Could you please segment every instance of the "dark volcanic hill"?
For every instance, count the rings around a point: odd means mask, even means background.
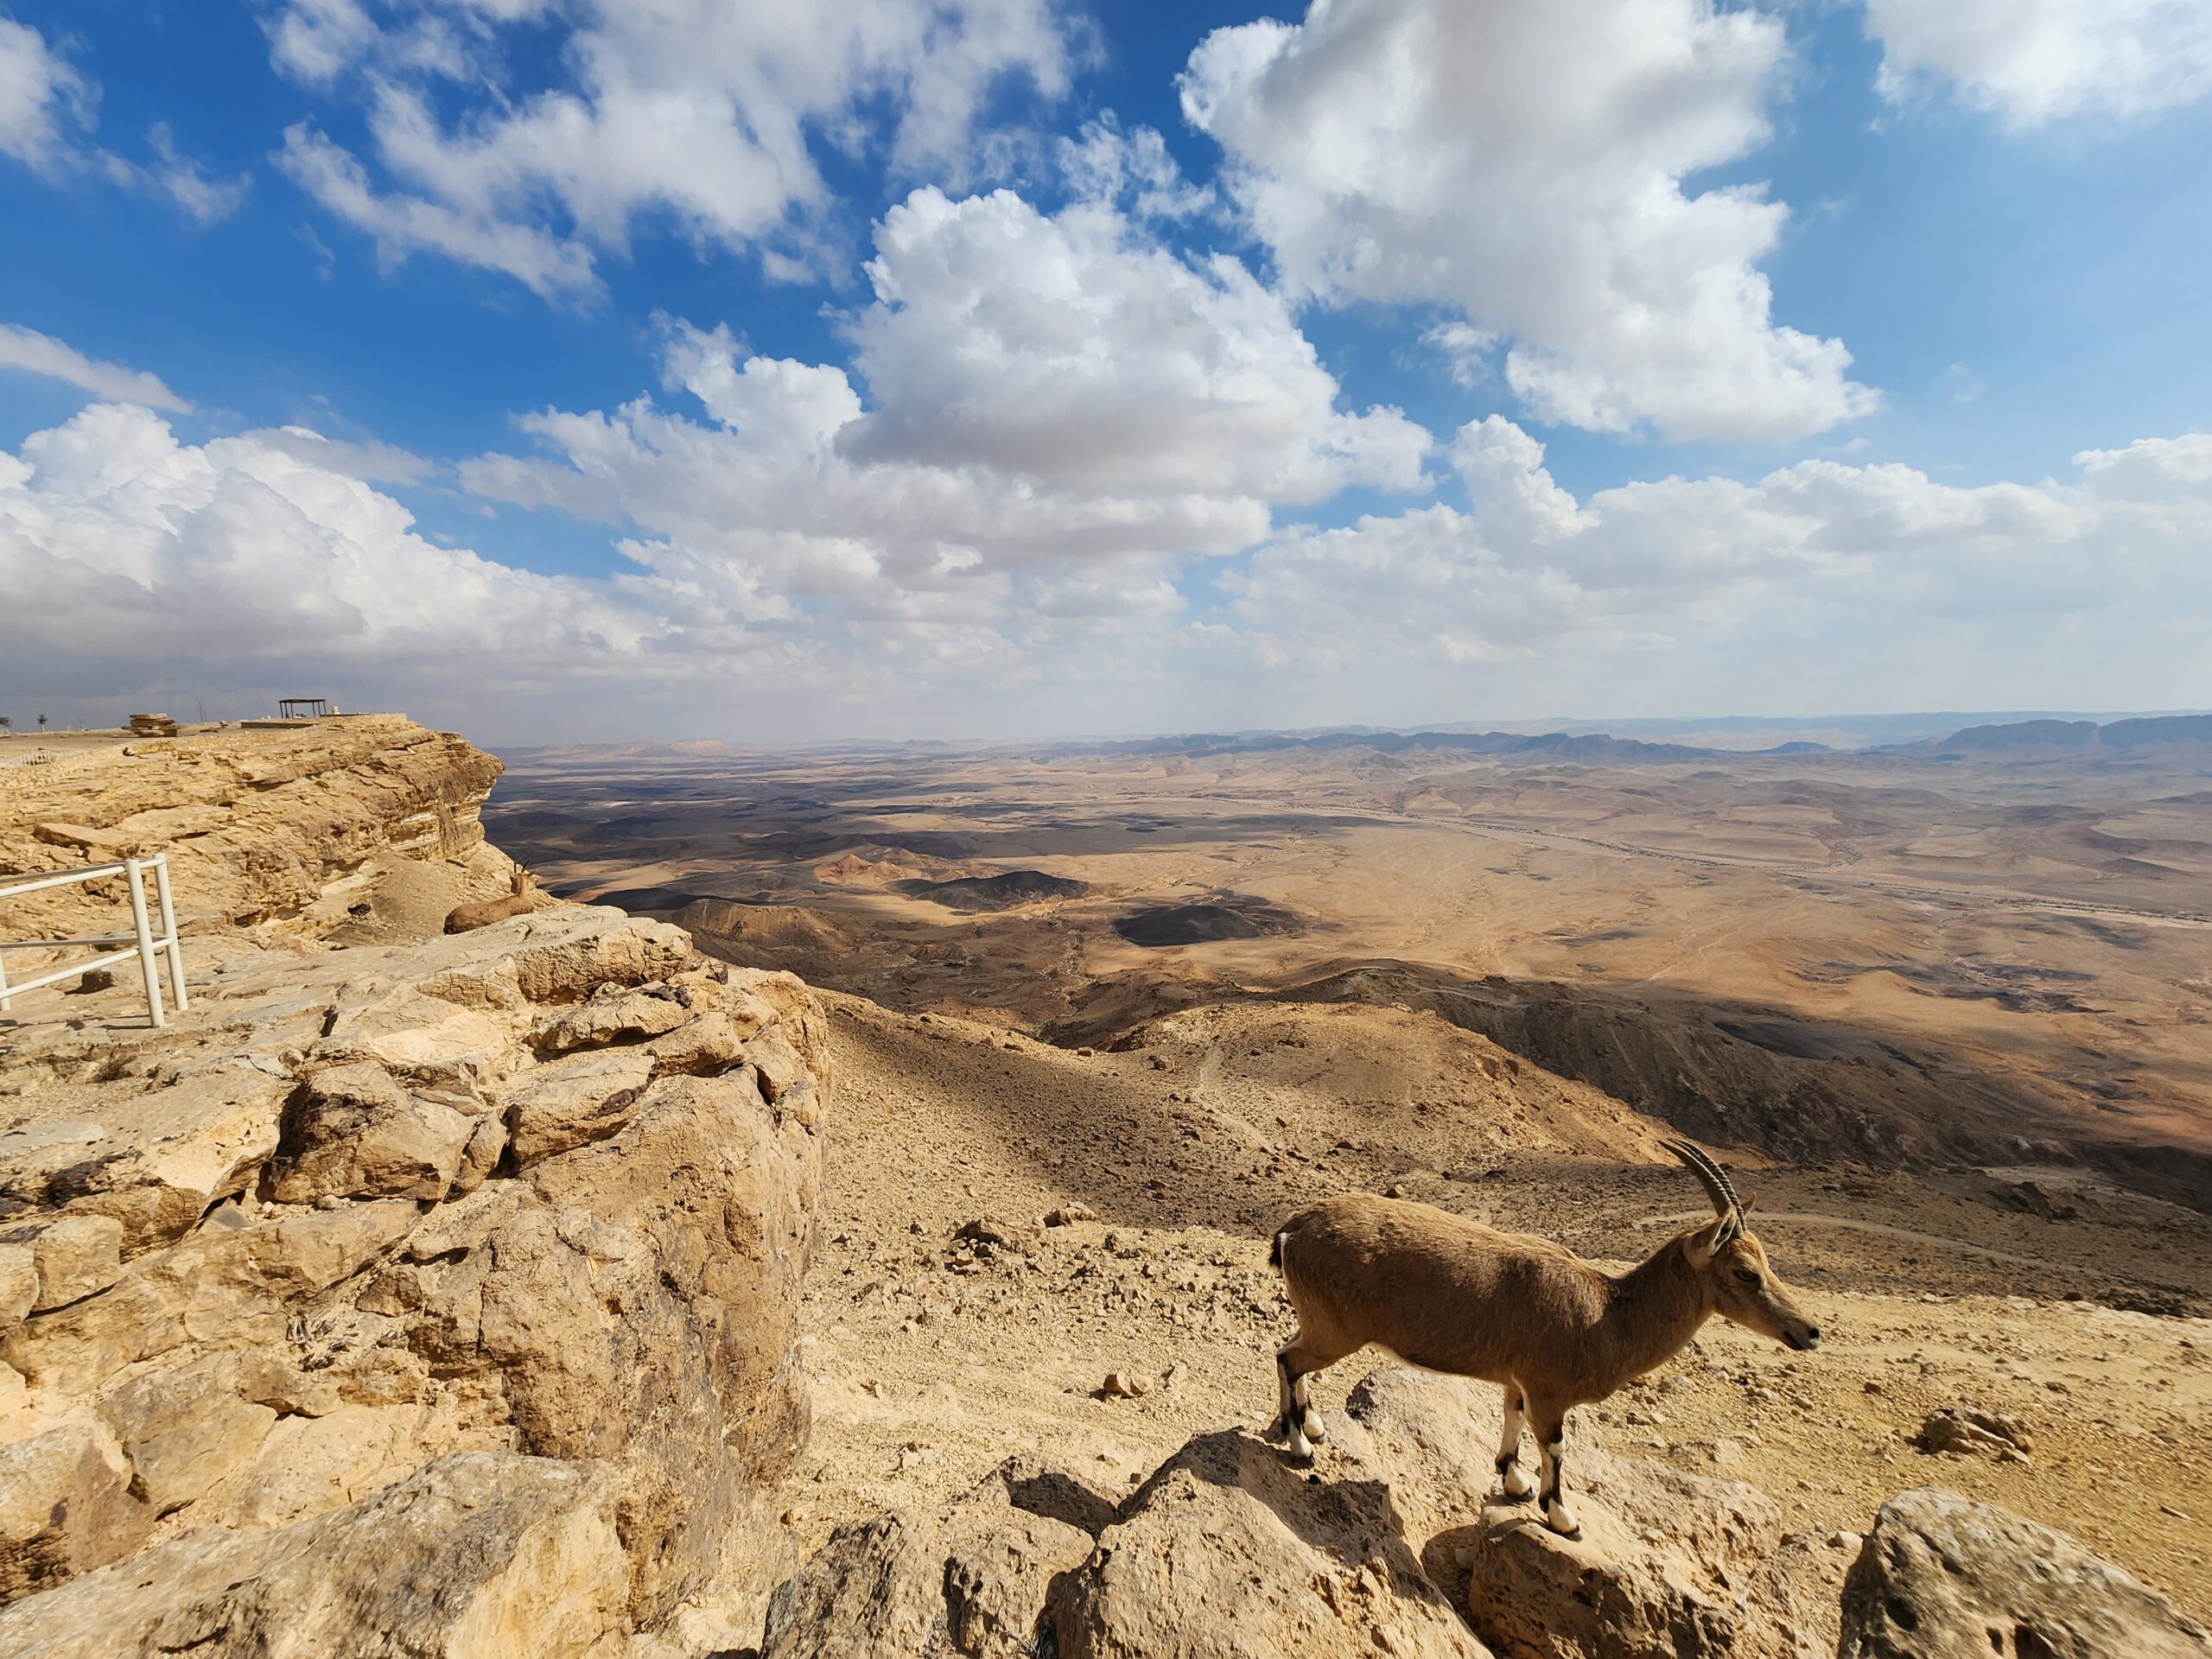
[[[1116,919],[1113,930],[1127,942],[1151,949],[1289,934],[1300,931],[1300,918],[1279,906],[1243,899],[1149,907]]]
[[[1002,910],[1039,900],[1076,899],[1090,893],[1087,883],[1027,868],[1002,872],[993,875],[932,881],[918,880],[899,883],[898,890],[909,895],[929,899],[955,910],[980,912]]]

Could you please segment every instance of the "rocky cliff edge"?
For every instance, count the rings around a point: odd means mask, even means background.
[[[474,827],[497,763],[453,739],[389,720],[308,731],[213,734],[48,771],[0,810],[0,861],[31,870],[167,847],[175,864],[194,1007],[162,1032],[147,1028],[133,977],[94,995],[32,993],[0,1020],[0,1654],[280,1653],[378,1652],[607,1656],[705,1605],[742,1605],[785,1571],[766,1494],[804,1440],[809,1407],[793,1345],[800,1281],[815,1247],[827,1069],[818,1007],[798,980],[706,960],[681,931],[606,909],[559,905],[456,937],[431,937],[449,900],[490,889],[505,866]],[[117,896],[75,890],[4,915],[11,937],[56,937]]]

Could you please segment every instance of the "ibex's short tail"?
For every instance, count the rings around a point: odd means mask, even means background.
[[[1279,1232],[1272,1237],[1268,1262],[1269,1265],[1280,1270],[1282,1264],[1282,1245],[1286,1234]]]

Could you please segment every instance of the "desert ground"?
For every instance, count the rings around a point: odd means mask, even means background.
[[[1183,746],[752,752],[702,745],[515,754],[484,816],[489,836],[563,895],[681,920],[709,950],[746,965],[791,968],[826,992],[838,1083],[825,1183],[830,1247],[806,1293],[806,1350],[817,1382],[814,1440],[785,1514],[804,1548],[882,1507],[934,1503],[1025,1446],[1082,1458],[1105,1488],[1130,1482],[1199,1428],[1260,1424],[1272,1411],[1271,1350],[1292,1323],[1265,1255],[1269,1229],[1300,1203],[1344,1189],[1398,1192],[1624,1263],[1703,1213],[1699,1188],[1656,1145],[1687,1130],[1736,1166],[1775,1262],[1832,1332],[1818,1355],[1796,1356],[1721,1325],[1644,1384],[1577,1417],[1578,1442],[1752,1481],[1785,1505],[1796,1573],[1832,1593],[1881,1499],[1912,1484],[1948,1485],[2069,1530],[2201,1615],[2212,1608],[2212,788],[2190,750],[2112,758],[2037,750],[1688,756],[1615,744],[1592,758],[1207,743]],[[1935,1455],[1912,1443],[1931,1410],[1960,1405],[2013,1416],[2030,1443],[2018,1457]],[[1319,1380],[1332,1401],[1378,1360],[1368,1356]]]
[[[1700,1135],[1778,1154],[2086,1162],[2201,1209],[2212,1182],[2212,798],[2202,743],[2122,762],[2017,750],[1732,756],[1596,741],[1626,758],[1573,760],[1354,747],[720,753],[713,749],[565,751],[517,755],[486,812],[492,836],[562,893],[679,919],[734,961],[771,963],[899,1009],[968,1016],[1067,1046],[1107,1046],[1164,1011],[1232,1000],[1368,1001],[1424,1007]]]

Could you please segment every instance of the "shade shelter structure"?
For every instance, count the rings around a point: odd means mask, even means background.
[[[321,697],[290,697],[278,700],[279,717],[284,719],[316,719],[329,716],[334,711],[328,701]]]

